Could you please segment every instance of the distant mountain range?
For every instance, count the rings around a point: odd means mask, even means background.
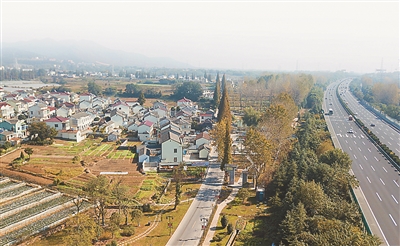
[[[100,45],[92,41],[82,40],[78,41],[74,40],[70,40],[56,41],[52,39],[44,39],[40,40],[35,40],[11,43],[3,43],[3,64],[8,65],[14,64],[16,58],[19,64],[21,60],[25,60],[32,59],[36,57],[40,59],[56,59],[57,61],[66,60],[71,60],[75,63],[95,63],[105,65],[124,66],[147,67],[185,68],[190,68],[194,67],[189,64],[177,61],[167,57],[150,57],[140,54],[110,49]]]

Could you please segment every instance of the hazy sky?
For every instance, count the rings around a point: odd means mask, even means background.
[[[69,39],[94,41],[109,48],[138,53],[152,57],[170,57],[197,67],[212,68],[283,70],[343,70],[361,72],[373,72],[380,67],[383,58],[383,67],[389,71],[399,70],[399,1],[353,2],[326,1],[290,2],[255,1],[251,2],[215,1],[200,2],[174,1],[143,2],[137,1],[11,1],[1,0],[1,20],[2,42],[25,41],[35,39],[51,38],[57,40]]]

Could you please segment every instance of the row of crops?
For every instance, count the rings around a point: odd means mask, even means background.
[[[47,229],[60,223],[77,212],[77,208],[72,201],[72,197],[53,191],[43,189],[40,187],[27,184],[22,182],[13,181],[1,176],[0,183],[0,246],[7,245],[12,245],[17,243],[29,236]],[[91,206],[91,203],[85,201],[80,209],[82,211]]]
[[[68,208],[52,214],[42,219],[36,221],[19,229],[0,237],[0,246],[11,245],[20,241],[33,234],[38,233],[49,228],[57,223],[57,224],[68,218],[70,216],[77,213],[76,205]],[[84,202],[81,208],[83,210],[88,208],[92,205],[88,202]]]

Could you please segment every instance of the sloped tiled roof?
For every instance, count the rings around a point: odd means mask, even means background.
[[[64,117],[58,116],[45,120],[45,122],[64,122],[69,121],[69,119]]]
[[[209,133],[205,131],[206,132],[202,132],[198,134],[197,133],[195,140],[197,140],[201,138],[206,138],[204,139],[210,140],[210,138]]]
[[[178,102],[193,102],[191,100],[186,98],[185,96],[183,99],[178,100]]]
[[[177,134],[172,131],[163,131],[165,132],[161,132],[161,138],[160,136],[161,142],[162,143],[163,143],[169,140],[172,140],[178,143],[181,143],[181,139],[180,139],[178,134]]]

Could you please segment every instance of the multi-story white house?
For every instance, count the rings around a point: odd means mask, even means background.
[[[83,101],[85,100],[91,102],[92,102],[92,101],[96,96],[94,94],[90,93],[83,93],[79,95],[79,101]]]
[[[154,123],[154,124],[158,124],[159,118],[156,114],[148,112],[148,113],[145,114],[143,118],[144,121],[150,121]]]
[[[138,131],[138,128],[141,123],[142,122],[136,121],[134,121],[130,123],[127,127],[128,131]]]
[[[40,120],[50,119],[50,111],[47,104],[41,103],[36,103],[36,104],[28,108],[29,117],[32,118],[36,118]]]
[[[153,137],[153,122],[149,121],[144,121],[143,123],[138,126],[138,131],[137,129],[139,140],[142,141],[146,141]]]
[[[160,141],[161,145],[161,162],[174,164],[177,165],[183,160],[182,141],[179,136],[175,133],[171,131],[166,131],[161,133]]]
[[[111,111],[110,116],[111,120],[115,123],[116,126],[125,126],[127,123],[127,118],[126,114],[122,111],[114,109],[114,110]]]
[[[81,100],[78,105],[79,109],[87,109],[92,108],[92,102],[90,101],[85,100]]]
[[[16,133],[17,137],[21,138],[25,138],[27,135],[27,125],[24,121],[14,118],[12,119],[4,120],[0,122],[0,129],[1,129]]]
[[[63,92],[51,92],[50,94],[54,97],[58,99],[59,102],[71,102],[70,94]]]
[[[0,111],[1,117],[6,119],[10,119],[15,116],[14,108],[9,104],[6,102],[0,102]]]
[[[158,116],[160,118],[168,116],[168,109],[165,107],[159,107],[157,108],[156,108],[152,111],[155,112]]]
[[[28,108],[34,105],[35,105],[35,103],[34,98],[25,98],[22,100],[26,105],[26,111],[28,111]]]
[[[13,106],[14,111],[17,113],[23,112],[24,110],[25,103],[24,105],[23,105],[21,100],[8,100],[7,102],[12,108]]]
[[[61,107],[57,109],[56,114],[58,116],[64,117],[68,117],[72,115],[73,113],[72,109],[67,107],[67,106],[64,105],[62,106]]]
[[[140,111],[144,109],[145,108],[140,105],[140,104],[136,104],[132,106],[132,110],[133,114],[139,114]]]
[[[113,132],[115,127],[115,123],[111,120],[111,121],[106,122],[103,124],[99,126],[99,131],[104,134],[109,134]]]
[[[117,101],[117,102],[109,106],[112,110],[116,110],[123,111],[128,117],[131,113],[130,112],[130,108],[128,104],[122,101]]]
[[[101,110],[105,109],[108,105],[109,104],[109,100],[99,97],[97,97],[93,99],[92,103],[92,107],[96,109],[101,109]]]
[[[72,129],[75,130],[80,130],[82,131],[88,129],[94,118],[89,114],[84,112],[80,112],[75,114],[70,117],[70,124]]]
[[[177,106],[181,108],[184,107],[189,107],[193,106],[193,102],[191,100],[184,97],[184,98],[177,101]]]
[[[209,112],[210,113],[205,112],[207,113],[200,113],[199,117],[199,121],[200,123],[205,122],[208,118],[208,120],[212,120],[213,118],[213,113]]]
[[[55,117],[53,117],[44,121],[49,127],[53,127],[54,128],[58,131],[65,130],[69,130],[70,128],[70,119],[65,117],[57,116]]]

